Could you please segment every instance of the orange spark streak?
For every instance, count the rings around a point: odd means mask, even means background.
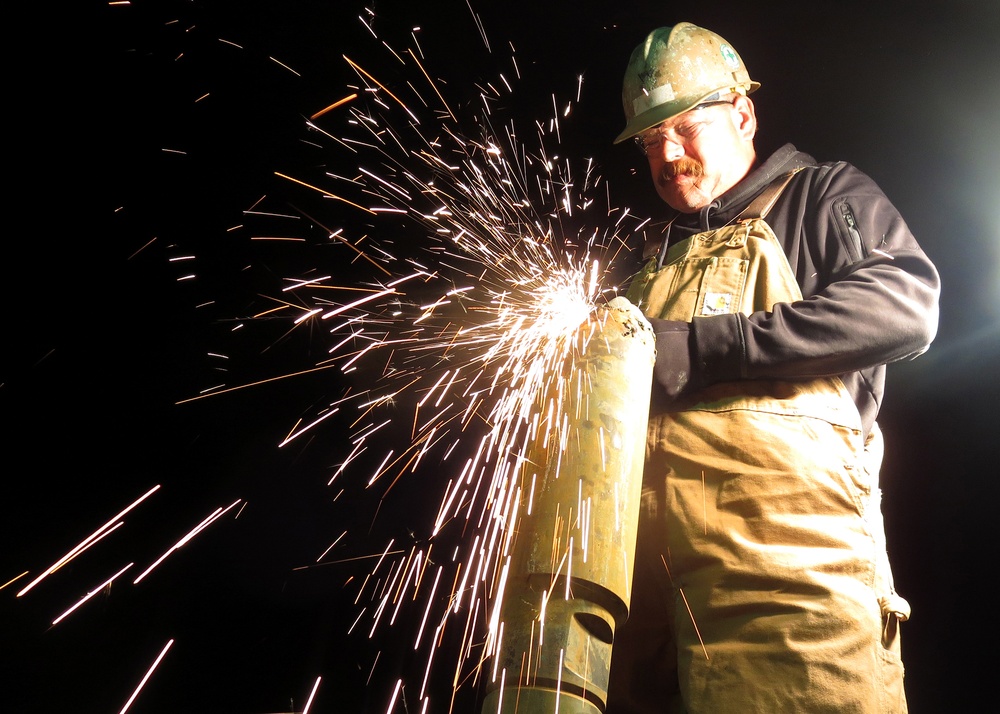
[[[678,587],[677,589],[683,600],[695,631],[703,650],[706,660],[710,659],[707,649],[703,640],[691,609],[682,588]],[[672,583],[672,577],[663,554],[660,556],[669,578]]]
[[[418,118],[414,115],[404,103],[389,90],[371,75],[345,55],[343,55],[344,59],[357,71],[369,79],[384,91],[398,103],[403,110],[407,112],[414,121],[418,124],[420,123]]]
[[[25,571],[20,574],[12,578],[8,581],[2,585],[0,585],[0,590],[2,590],[28,574],[29,571]]]
[[[362,258],[375,267],[387,275],[391,275],[391,273],[365,253],[358,248],[345,238],[339,235],[339,231],[333,231],[321,223],[305,212],[297,208],[296,209],[303,216],[326,231],[329,238],[335,239],[353,250],[358,257]]]
[[[351,94],[333,103],[310,116],[310,120],[314,120],[334,109],[357,98],[357,93],[351,93]]]
[[[412,50],[408,50],[408,52],[428,81],[441,101],[452,120],[456,122],[456,119],[445,99],[441,94],[436,85],[421,64]]]
[[[275,171],[275,175],[314,190],[327,196],[352,206],[368,213],[374,215],[374,212],[367,208],[323,189],[311,185],[300,180]]]
[[[221,389],[175,402],[175,405],[185,404],[190,402],[239,390],[301,375],[328,369],[335,367],[337,365],[327,365],[292,373],[286,374],[271,378],[223,389]]]

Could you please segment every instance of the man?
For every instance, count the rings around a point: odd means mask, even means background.
[[[634,280],[628,295],[654,326],[657,349],[631,613],[614,638],[608,714],[648,713],[906,712],[897,625],[909,616],[909,605],[893,590],[877,489],[882,440],[875,420],[883,397],[885,364],[924,353],[936,332],[939,276],[892,204],[868,176],[844,162],[820,163],[788,144],[761,161],[754,150],[756,115],[749,94],[757,89],[738,53],[721,36],[687,22],[654,30],[632,54],[624,80],[623,99],[627,125],[615,143],[634,139],[645,154],[657,193],[673,211],[668,227],[646,245],[646,265]]]

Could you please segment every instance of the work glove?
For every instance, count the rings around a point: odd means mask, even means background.
[[[690,322],[648,318],[654,332],[656,353],[653,371],[653,383],[651,399],[651,407],[655,410],[667,409],[677,398],[696,389],[700,386],[696,377],[692,373],[692,350],[690,346]]]

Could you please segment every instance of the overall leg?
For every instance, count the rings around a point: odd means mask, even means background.
[[[684,413],[660,439],[672,452],[666,478],[667,548],[673,585],[682,596],[675,605],[680,690],[690,713],[733,714],[793,712],[878,714],[901,711],[886,705],[882,610],[875,584],[879,546],[864,515],[872,493],[859,431],[822,420],[753,410]]]

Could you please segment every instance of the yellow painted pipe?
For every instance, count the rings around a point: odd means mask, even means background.
[[[482,714],[601,714],[605,707],[614,631],[628,613],[655,346],[653,330],[638,309],[623,298],[616,298],[581,325],[561,380],[555,380],[545,401],[558,400],[555,423],[539,429],[519,476],[522,492],[520,516],[510,548],[510,566],[500,604],[500,623],[494,661],[486,664],[489,669]]]

